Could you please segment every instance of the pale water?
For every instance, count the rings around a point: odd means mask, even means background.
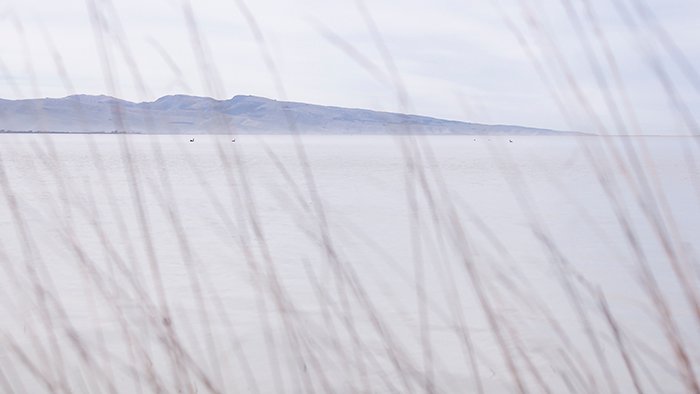
[[[600,302],[604,294],[641,384],[646,391],[684,392],[683,373],[672,351],[659,310],[640,279],[640,261],[646,262],[671,312],[676,334],[697,373],[700,362],[700,326],[685,290],[699,288],[697,235],[700,231],[698,144],[693,138],[660,138],[445,136],[424,137],[356,136],[276,136],[198,137],[178,136],[0,135],[1,188],[0,217],[0,391],[145,392],[400,392],[432,390],[443,392],[514,392],[520,383],[528,391],[630,392],[635,386]],[[640,167],[625,152],[636,152]]]

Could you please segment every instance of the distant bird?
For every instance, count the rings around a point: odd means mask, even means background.
[[[235,143],[236,140],[234,139],[233,138],[231,142],[234,143]]]
[[[195,142],[194,141],[194,138],[192,138],[188,141],[191,143]]]
[[[509,142],[511,143],[514,141],[511,139],[509,139]]]

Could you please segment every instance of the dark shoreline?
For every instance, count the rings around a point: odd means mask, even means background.
[[[185,132],[172,133],[166,132],[107,132],[85,131],[23,131],[1,130],[0,134],[21,134],[25,135],[30,134],[44,135],[48,134],[59,135],[162,135],[185,136],[226,136],[245,135],[249,136],[262,135],[268,136],[275,135],[333,136],[471,136],[475,137],[480,136],[487,136],[491,137],[504,136],[551,136],[555,137],[568,136],[600,136],[596,134],[579,132],[528,133],[510,133],[504,132],[492,133],[403,133],[381,132],[372,133],[350,132],[309,132],[295,133],[287,131],[281,132],[252,132],[248,131],[234,132],[212,132],[208,133],[194,132],[189,133]]]

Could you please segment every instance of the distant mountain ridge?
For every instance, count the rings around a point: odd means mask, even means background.
[[[177,134],[280,134],[294,131],[305,134],[523,134],[531,135],[544,134],[570,134],[566,132],[516,126],[479,124],[412,115],[281,101],[253,96],[236,96],[227,100],[219,100],[207,97],[180,95],[164,96],[152,102],[137,103],[102,95],[74,95],[69,97],[19,100],[0,100],[0,130],[7,132],[59,132]]]

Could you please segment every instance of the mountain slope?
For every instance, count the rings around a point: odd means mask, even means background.
[[[556,131],[515,126],[487,125],[438,119],[430,117],[279,101],[253,96],[236,96],[228,100],[182,95],[165,96],[153,102],[135,103],[106,96],[75,95],[62,98],[54,98],[19,100],[0,100],[0,131],[93,132],[169,133],[176,134],[191,133],[214,134],[245,133],[288,133],[293,130],[302,133],[355,134],[562,134]]]

